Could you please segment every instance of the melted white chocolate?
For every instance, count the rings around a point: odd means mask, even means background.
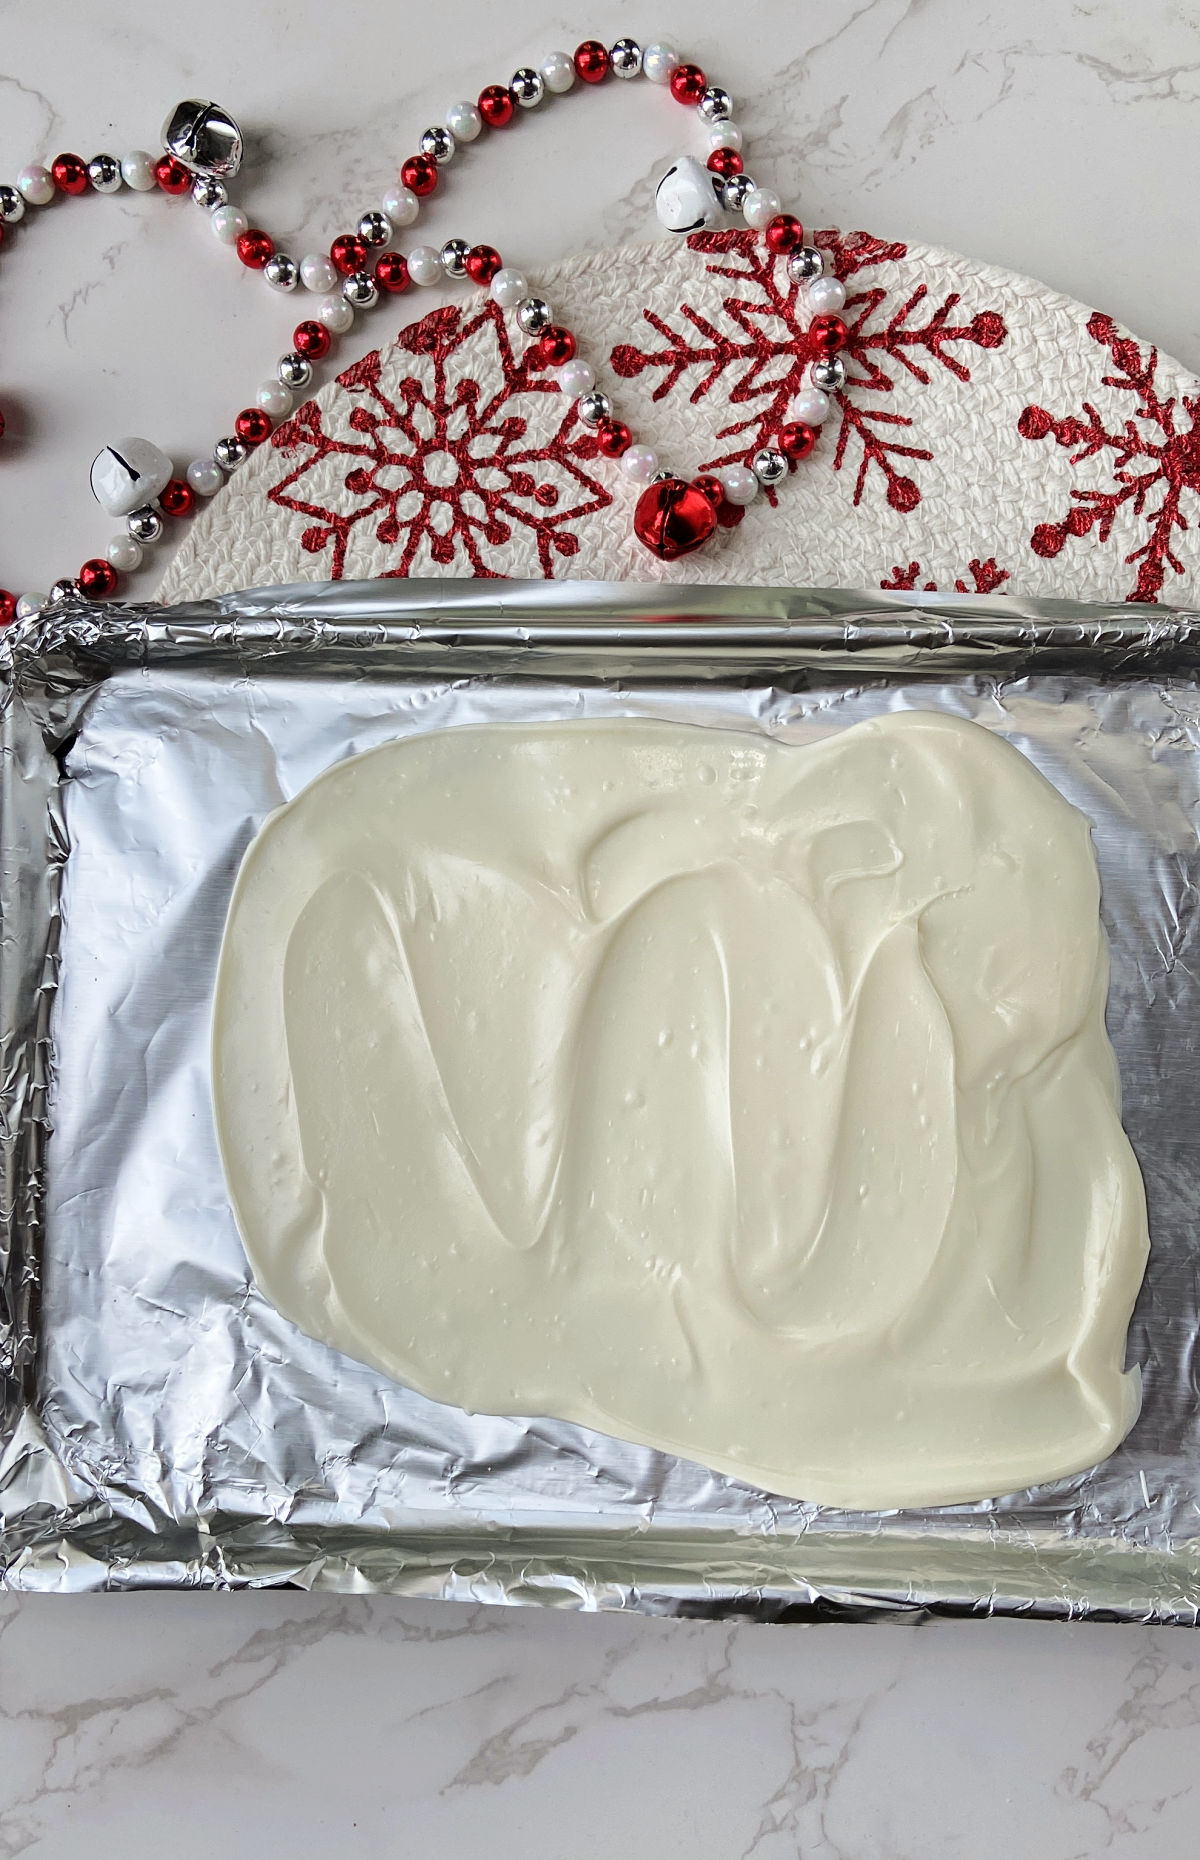
[[[775,1492],[857,1508],[928,1504],[994,1495],[1083,1469],[1111,1452],[1136,1417],[1139,1378],[1123,1370],[1125,1333],[1148,1249],[1143,1183],[1119,1119],[1117,1071],[1103,1025],[1108,966],[1089,825],[1018,752],[980,727],[941,715],[899,712],[799,749],[740,734],[648,721],[456,729],[398,742],[335,766],[267,822],[245,855],[224,938],[215,1010],[214,1091],[221,1150],[238,1223],[260,1288],[301,1329],[433,1397],[474,1411],[556,1416],[686,1456]]]

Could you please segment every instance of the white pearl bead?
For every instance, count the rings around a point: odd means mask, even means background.
[[[148,192],[153,190],[156,184],[155,169],[155,158],[147,151],[140,149],[133,149],[122,159],[121,166],[122,176],[125,184],[134,190]]]
[[[386,193],[382,203],[384,212],[395,228],[411,224],[417,219],[420,209],[420,199],[408,188],[397,184]]]
[[[293,397],[290,389],[276,379],[270,379],[263,382],[257,391],[256,398],[257,404],[273,418],[283,418],[292,410]]]
[[[747,505],[752,501],[759,491],[759,481],[754,471],[746,466],[731,465],[720,469],[716,474],[724,487],[726,499],[733,505]]]
[[[227,205],[214,210],[210,217],[210,223],[216,237],[225,244],[234,245],[239,237],[248,230],[249,222],[246,213],[233,206]]]
[[[443,281],[445,275],[439,251],[431,246],[420,244],[412,248],[408,255],[408,266],[410,279],[417,285],[431,286]]]
[[[707,132],[708,146],[711,152],[724,148],[741,150],[743,142],[742,131],[738,125],[730,120],[710,125]]]
[[[668,83],[680,61],[678,55],[672,47],[665,44],[655,43],[643,49],[642,66],[644,75],[651,81],[658,84]]]
[[[354,320],[354,309],[340,293],[324,296],[316,306],[316,314],[319,321],[333,333],[344,333],[352,327]]]
[[[844,307],[847,295],[845,286],[837,277],[823,276],[812,281],[807,288],[808,302],[814,313],[828,314],[840,312]]]
[[[127,533],[118,533],[111,539],[106,552],[108,561],[119,571],[128,573],[138,569],[143,558],[143,546]]]
[[[555,51],[548,55],[541,65],[540,72],[547,89],[556,94],[564,94],[573,88],[576,76],[573,58],[565,52]]]
[[[301,280],[307,290],[320,294],[334,290],[338,281],[338,272],[327,254],[311,253],[302,258],[300,269]]]
[[[563,393],[575,398],[588,392],[594,384],[594,371],[586,361],[580,358],[574,358],[558,368],[556,374],[559,386]]]
[[[828,415],[829,409],[829,397],[819,389],[810,386],[798,393],[791,402],[788,409],[788,420],[797,421],[814,427],[822,424]]]
[[[465,100],[451,105],[446,113],[446,126],[456,141],[465,143],[475,140],[482,131],[482,116],[476,104]]]
[[[27,619],[35,617],[47,603],[47,594],[30,592],[21,595],[18,599],[16,606],[16,619]]]
[[[528,284],[524,275],[514,268],[504,266],[493,277],[490,288],[492,299],[502,308],[512,308],[523,298],[528,295]]]
[[[186,475],[188,483],[197,494],[204,497],[210,497],[216,494],[225,482],[225,475],[212,457],[194,459],[187,467]]]
[[[653,479],[658,469],[658,460],[656,452],[648,446],[635,444],[628,447],[620,459],[621,469],[637,482],[648,482]]]
[[[47,205],[56,192],[52,175],[43,165],[31,164],[21,169],[17,177],[16,185],[25,200],[32,205]]]
[[[743,205],[743,214],[747,224],[756,229],[762,229],[782,210],[780,197],[773,190],[755,187],[750,190]]]

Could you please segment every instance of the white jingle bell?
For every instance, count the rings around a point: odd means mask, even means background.
[[[93,462],[90,475],[91,489],[98,503],[110,516],[123,517],[154,501],[172,476],[172,463],[166,454],[150,441],[135,436],[115,441],[99,453]]]
[[[718,223],[720,210],[714,190],[712,174],[696,159],[686,156],[678,159],[659,181],[655,191],[655,205],[659,220],[666,229],[679,234],[687,234]]]

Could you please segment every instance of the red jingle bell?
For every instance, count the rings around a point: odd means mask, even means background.
[[[654,554],[664,561],[676,560],[703,545],[714,533],[717,521],[715,506],[703,491],[677,477],[669,477],[649,484],[639,497],[634,514],[634,527],[637,538]]]

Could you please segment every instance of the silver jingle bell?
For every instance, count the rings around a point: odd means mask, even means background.
[[[419,147],[421,153],[443,165],[452,159],[456,151],[455,139],[450,130],[442,125],[433,125],[420,136]]]
[[[277,366],[277,377],[284,386],[294,389],[303,388],[311,383],[313,376],[312,364],[307,358],[294,351],[283,354]]]
[[[228,203],[228,190],[224,182],[214,176],[198,175],[191,186],[191,198],[204,211],[212,212]]]
[[[719,86],[708,86],[696,107],[699,115],[707,123],[714,124],[729,120],[733,113],[733,100],[730,94]]]
[[[545,93],[545,83],[540,73],[532,68],[522,67],[515,72],[508,87],[514,100],[522,109],[533,109],[542,103]]]
[[[341,291],[344,301],[356,310],[364,310],[372,308],[378,300],[378,287],[372,275],[364,271],[359,271],[343,279]]]
[[[613,408],[610,398],[600,390],[593,390],[579,397],[576,403],[576,410],[581,420],[589,426],[595,426],[612,416]]]
[[[211,101],[187,99],[177,105],[163,125],[162,140],[165,150],[194,172],[229,179],[238,173],[243,157],[243,139],[238,125],[222,107]]]
[[[840,358],[834,357],[816,362],[812,365],[810,372],[813,385],[827,394],[841,391],[845,382],[845,366]]]
[[[716,224],[719,217],[718,201],[714,191],[712,174],[694,157],[684,156],[675,161],[659,181],[655,190],[655,208],[660,222],[666,229],[678,234],[687,234]]]
[[[806,245],[791,253],[788,260],[788,275],[792,282],[799,284],[809,283],[822,276],[824,269],[824,259],[820,249]]]
[[[18,222],[24,215],[26,203],[18,188],[5,184],[0,186],[0,221],[11,224]]]
[[[552,310],[546,301],[536,296],[531,296],[521,300],[517,305],[515,314],[519,326],[524,333],[531,335],[540,334],[552,321]]]
[[[760,483],[765,486],[773,486],[786,476],[788,468],[787,460],[781,452],[771,447],[764,447],[755,453],[751,460],[751,467]]]
[[[640,74],[642,67],[642,51],[640,46],[633,38],[624,37],[617,40],[610,49],[610,65],[614,76],[623,79],[631,79]]]
[[[87,164],[87,171],[89,183],[94,191],[105,194],[111,194],[120,190],[123,184],[121,164],[113,155],[102,153],[93,157]]]
[[[213,455],[220,468],[227,473],[231,473],[246,459],[248,448],[237,436],[227,436],[218,440],[215,445]]]
[[[54,582],[50,589],[48,598],[50,603],[57,603],[71,600],[77,597],[79,593],[79,588],[77,582],[69,578],[63,578]]]
[[[276,252],[271,257],[264,268],[264,276],[268,284],[274,288],[283,292],[290,292],[296,288],[299,278],[299,265],[288,253]]]
[[[147,505],[130,512],[126,520],[127,533],[132,539],[141,544],[151,544],[159,540],[163,533],[163,520],[159,513]]]
[[[147,440],[131,436],[114,442],[102,450],[93,461],[90,472],[90,484],[94,497],[107,514],[114,517],[124,517],[155,500],[173,474],[171,460],[157,445]]]
[[[360,239],[368,246],[384,246],[392,236],[392,224],[382,211],[372,210],[363,214],[358,223],[357,232]]]
[[[466,241],[460,238],[449,239],[442,247],[439,256],[444,271],[449,278],[459,280],[466,276],[466,259],[469,248]]]
[[[741,213],[748,194],[757,187],[752,178],[743,173],[728,177],[722,184],[720,190],[720,201],[725,210],[730,213]]]

